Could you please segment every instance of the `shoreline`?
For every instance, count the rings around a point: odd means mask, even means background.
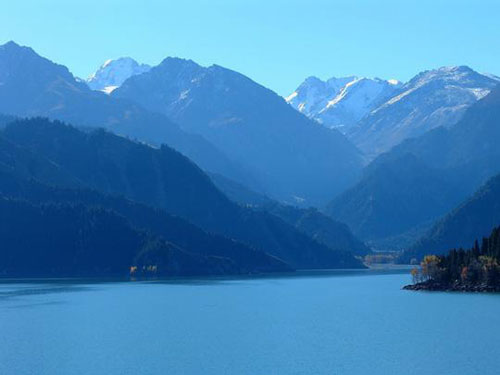
[[[438,282],[430,281],[426,281],[420,283],[412,284],[404,286],[402,289],[406,290],[417,291],[455,292],[476,293],[500,293],[500,286],[494,286],[483,284],[485,283],[470,285],[466,285],[458,283],[450,284],[443,284]]]
[[[366,268],[364,269],[317,269],[299,270],[292,272],[284,272],[237,275],[188,276],[180,277],[137,278],[133,279],[128,277],[33,277],[22,277],[0,278],[0,284],[25,283],[100,283],[130,282],[132,283],[143,282],[151,283],[160,282],[170,282],[174,283],[179,282],[218,281],[271,279],[313,277],[328,277],[358,275],[374,275],[397,274],[404,274],[408,270],[404,268]]]

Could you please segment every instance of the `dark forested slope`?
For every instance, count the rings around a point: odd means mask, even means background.
[[[471,247],[477,238],[481,238],[488,235],[494,227],[500,225],[500,174],[491,179],[472,196],[440,220],[421,238],[403,254],[403,260],[408,261],[414,258],[418,260],[422,259],[426,254],[442,254],[451,248],[467,248]]]
[[[97,190],[104,193],[123,195],[129,199],[164,210],[169,213],[180,216],[208,231],[221,234],[278,257],[294,268],[330,268],[361,267],[360,263],[347,252],[337,252],[315,241],[278,217],[265,212],[257,212],[240,206],[232,202],[214,186],[209,177],[187,158],[166,146],[157,149],[99,130],[86,133],[61,123],[38,119],[13,122],[1,134],[8,142],[39,156],[72,179],[69,183]],[[33,175],[43,182],[58,185],[57,181],[48,176]]]

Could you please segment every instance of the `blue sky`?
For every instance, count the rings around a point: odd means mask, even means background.
[[[419,71],[445,65],[468,65],[477,70],[500,75],[500,0],[386,0],[352,0],[348,1],[304,0],[213,0],[141,1],[119,0],[21,0],[11,1],[3,0],[0,15],[0,44],[10,40],[33,47],[36,51],[52,60],[68,66],[75,75],[86,77],[106,59],[129,55],[144,63],[157,64],[166,56],[189,57],[203,65],[218,64],[241,72],[283,95],[290,93],[306,76],[315,75],[324,78],[335,76],[356,75],[407,80]]]

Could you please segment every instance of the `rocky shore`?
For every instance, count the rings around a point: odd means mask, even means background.
[[[407,285],[402,288],[406,290],[421,291],[436,291],[459,292],[479,292],[500,293],[500,285],[493,286],[484,283],[476,284],[465,284],[457,282],[450,284],[441,283],[436,281],[429,280],[424,282],[408,285]]]

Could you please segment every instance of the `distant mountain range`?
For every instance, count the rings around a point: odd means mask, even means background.
[[[361,150],[370,155],[376,155],[389,150],[406,139],[415,137],[440,126],[449,127],[456,124],[462,117],[467,109],[478,100],[487,95],[500,81],[488,75],[482,75],[465,66],[446,67],[421,73],[402,86],[395,95],[362,119],[356,127],[350,132],[349,137]]]
[[[439,127],[430,131],[419,137],[408,139],[388,152],[379,156],[366,168],[362,178],[356,185],[335,199],[329,206],[327,211],[336,219],[346,223],[359,235],[365,239],[379,239],[400,234],[422,225],[427,221],[436,220],[464,200],[488,179],[500,172],[500,150],[497,146],[500,141],[500,88],[497,88],[469,108],[458,123],[450,128]],[[408,238],[408,246],[416,239]]]
[[[76,79],[66,67],[54,63],[38,55],[31,48],[19,46],[12,41],[0,47],[0,113],[23,117],[40,116],[66,121],[76,126],[93,127],[101,127],[122,135],[154,145],[167,144],[189,157],[204,169],[225,175],[253,187],[251,173],[231,160],[213,145],[202,137],[184,132],[175,124],[164,116],[150,112],[131,102],[115,99],[101,92],[91,90],[87,84]]]
[[[74,77],[67,68],[40,56],[31,49],[10,42],[0,47],[0,207],[14,219],[0,234],[0,243],[22,243],[19,257],[33,256],[33,262],[20,269],[0,264],[0,273],[34,274],[37,240],[55,263],[45,262],[39,274],[125,274],[130,266],[140,273],[157,272],[163,275],[238,274],[312,268],[361,268],[361,258],[375,250],[405,250],[401,259],[419,258],[429,249],[439,253],[449,247],[468,246],[473,239],[487,234],[496,223],[496,178],[477,191],[487,180],[500,173],[500,79],[492,75],[480,74],[465,66],[446,67],[420,73],[408,82],[357,77],[334,78],[324,81],[311,76],[286,100],[242,74],[216,65],[204,67],[193,61],[169,57],[153,68],[126,57],[105,62],[86,82]],[[37,226],[57,238],[60,226],[68,234],[52,244],[42,239]],[[107,231],[120,232],[129,244],[115,243]],[[27,239],[23,242],[23,214],[32,224]],[[93,249],[107,246],[111,246],[100,254]],[[2,259],[18,259],[11,252]],[[124,247],[123,258],[114,246]],[[70,266],[76,262],[87,265],[81,268]],[[66,226],[65,221],[78,223],[76,227]],[[70,246],[67,254],[61,249]]]
[[[103,127],[116,133],[155,145],[165,143],[186,155],[206,171],[223,175],[254,190],[266,193],[274,198],[293,203],[322,204],[354,182],[360,172],[362,160],[358,150],[339,132],[315,126],[313,122],[295,111],[278,95],[240,74],[218,66],[204,68],[189,60],[169,58],[147,72],[132,76],[109,95],[91,89],[84,83],[75,79],[68,69],[39,56],[32,49],[10,42],[0,47],[0,113],[22,116],[44,116],[65,121],[78,126]]]
[[[400,81],[363,78],[355,76],[339,78],[333,78],[323,81],[313,76],[306,79],[292,94],[287,97],[286,101],[300,112],[316,120],[326,127],[338,129],[347,135],[351,127],[355,126],[359,120],[396,93],[401,85]]]
[[[449,127],[458,122],[468,107],[486,95],[500,82],[500,78],[487,74],[480,74],[465,66],[454,66],[422,72],[403,85],[397,81],[351,77],[337,79],[333,78],[325,82],[313,77],[307,79],[287,100],[296,109],[326,126],[338,128],[371,159],[407,139],[421,135],[434,128],[441,126]]]

